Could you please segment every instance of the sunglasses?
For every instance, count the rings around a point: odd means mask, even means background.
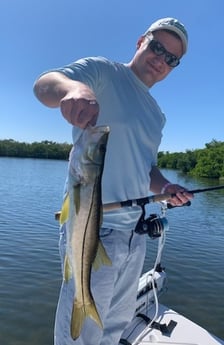
[[[176,56],[168,52],[163,45],[159,42],[153,39],[152,38],[149,42],[148,46],[155,55],[158,56],[164,55],[165,56],[164,59],[167,65],[171,67],[175,67],[179,65],[180,61],[180,59]]]

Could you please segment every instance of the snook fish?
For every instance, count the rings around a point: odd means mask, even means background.
[[[102,323],[94,302],[90,287],[90,281],[92,265],[97,269],[102,264],[111,266],[111,262],[105,251],[102,244],[99,239],[99,230],[101,225],[102,215],[101,184],[106,148],[109,132],[109,126],[98,126],[96,127],[88,126],[82,133],[70,154],[68,178],[68,192],[62,207],[60,218],[60,223],[62,224],[67,221],[67,247],[64,268],[64,278],[66,282],[74,276],[75,292],[71,321],[71,337],[75,340],[80,336],[81,330],[86,317],[90,317],[101,327],[103,327]]]

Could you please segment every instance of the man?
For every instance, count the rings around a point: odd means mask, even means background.
[[[148,195],[149,189],[154,193],[177,193],[170,201],[174,205],[181,205],[193,197],[181,186],[173,184],[164,177],[156,166],[158,148],[160,143],[165,122],[165,118],[159,107],[148,91],[155,83],[165,78],[179,63],[182,56],[186,53],[188,40],[185,28],[179,21],[173,18],[164,18],[153,23],[137,42],[137,49],[132,60],[128,64],[114,63],[102,57],[81,59],[68,66],[44,74],[35,82],[34,91],[38,99],[44,104],[50,107],[59,107],[63,116],[73,127],[73,140],[75,144],[81,130],[89,124],[106,125],[110,126],[110,133],[105,162],[102,184],[102,199],[104,204],[112,202],[144,197]],[[132,317],[135,310],[135,303],[139,277],[141,273],[145,255],[145,238],[134,231],[141,213],[140,207],[134,206],[104,213],[102,229],[100,233],[103,244],[113,264],[111,267],[103,267],[96,272],[92,272],[91,281],[91,288],[103,325],[103,331],[90,319],[86,319],[81,335],[76,341],[72,339],[70,333],[70,322],[72,303],[74,294],[73,285],[63,283],[58,304],[55,326],[55,345],[118,345],[122,332]],[[66,239],[66,225],[61,230],[61,239],[60,243],[61,255],[63,261]]]

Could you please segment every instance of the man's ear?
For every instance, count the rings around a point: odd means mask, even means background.
[[[145,38],[146,37],[142,36],[138,39],[136,47],[137,49],[138,50],[142,44],[144,42]]]

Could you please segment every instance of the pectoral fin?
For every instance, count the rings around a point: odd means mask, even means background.
[[[67,193],[65,197],[64,202],[63,202],[61,211],[59,219],[60,225],[64,224],[68,219],[69,217],[69,206],[70,202],[69,198],[69,194]]]
[[[78,185],[74,186],[74,201],[76,214],[78,214],[80,209],[80,189],[81,187],[79,183]]]
[[[67,282],[71,279],[72,275],[72,267],[69,260],[69,258],[66,254],[64,262],[64,272],[63,277],[65,281],[66,282]]]

